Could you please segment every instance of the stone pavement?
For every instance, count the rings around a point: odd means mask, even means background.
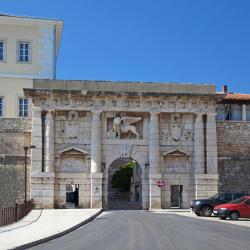
[[[4,227],[0,227],[0,250],[11,249],[19,247],[28,244],[32,242],[45,241],[44,239],[48,239],[46,241],[60,236],[75,229],[80,226],[90,221],[94,218],[101,213],[102,209],[49,209],[45,210],[32,210],[28,215],[18,222]]]

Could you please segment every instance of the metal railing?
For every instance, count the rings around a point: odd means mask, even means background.
[[[21,219],[25,216],[31,211],[33,207],[33,203],[31,199],[30,201],[25,202],[22,204],[14,204],[16,205],[12,207],[0,208],[0,226],[4,226],[10,224],[14,222],[16,222]]]

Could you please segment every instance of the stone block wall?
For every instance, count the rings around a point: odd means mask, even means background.
[[[245,192],[250,194],[250,122],[243,122],[228,121],[224,122],[217,122],[218,154],[219,185],[219,191],[226,191]]]
[[[31,121],[28,119],[22,119],[18,118],[10,119],[1,118],[0,121],[0,207],[13,206],[16,202],[19,203],[24,200],[24,146],[30,145],[31,139]],[[30,179],[30,157],[28,157],[28,170],[27,174],[28,176],[27,180],[31,180]],[[29,199],[30,188],[29,181],[27,183],[27,193]]]

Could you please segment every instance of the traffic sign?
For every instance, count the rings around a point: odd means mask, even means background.
[[[157,182],[157,186],[162,188],[162,186],[163,188],[166,184],[164,180],[160,180]]]

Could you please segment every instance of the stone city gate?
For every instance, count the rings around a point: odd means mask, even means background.
[[[134,158],[142,168],[142,189],[141,200],[143,209],[162,208],[172,207],[171,201],[176,193],[170,190],[181,190],[177,195],[180,201],[177,205],[181,207],[189,207],[190,201],[194,198],[201,198],[216,193],[218,185],[216,128],[215,117],[215,105],[217,98],[214,85],[171,84],[159,83],[133,83],[86,81],[69,81],[35,80],[33,89],[24,89],[25,95],[33,100],[32,129],[32,142],[36,147],[32,152],[32,162],[31,195],[37,207],[50,208],[55,207],[62,208],[66,206],[66,185],[79,185],[79,207],[94,208],[107,207],[108,198],[107,183],[108,168],[114,160],[121,158]],[[164,180],[166,184],[165,189],[161,190],[157,185],[158,180]]]

